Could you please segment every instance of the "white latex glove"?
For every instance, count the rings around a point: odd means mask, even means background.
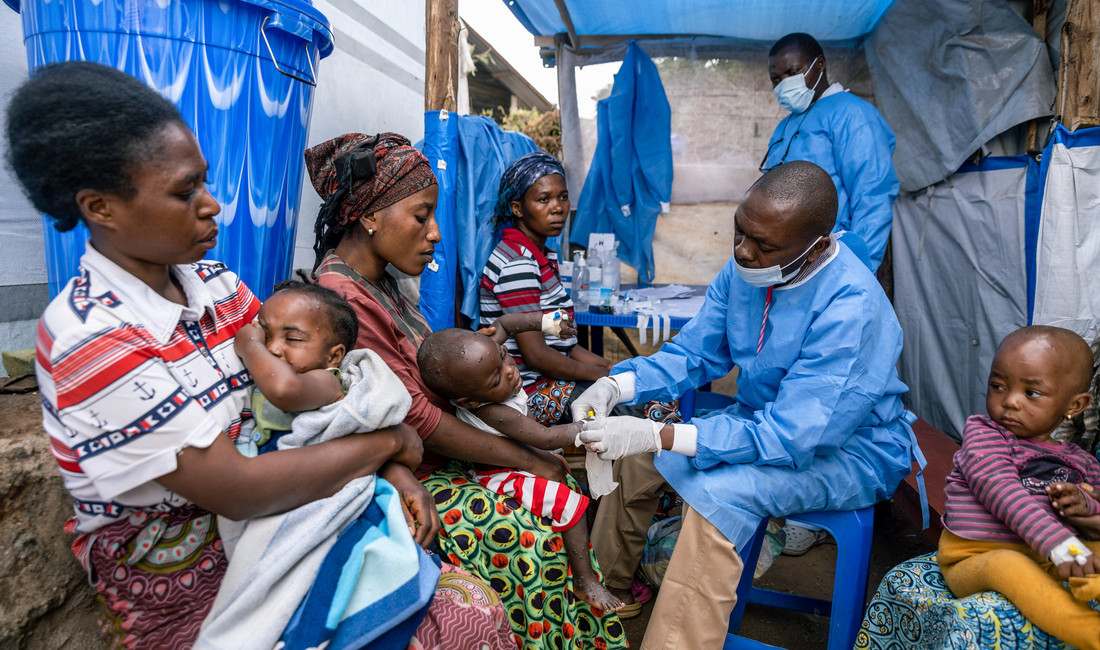
[[[1088,556],[1093,554],[1086,545],[1075,536],[1065,539],[1052,550],[1050,556],[1051,562],[1057,565],[1071,560],[1080,565],[1084,565]],[[582,432],[579,437],[584,440],[584,433]]]
[[[646,419],[624,416],[614,416],[595,422],[585,422],[584,427],[579,437],[589,451],[596,452],[601,460],[616,460],[626,457],[648,452],[661,452],[661,443],[660,432],[665,424]]]
[[[588,420],[605,418],[614,406],[618,403],[621,396],[621,391],[616,381],[610,377],[602,377],[586,390],[572,403],[570,408],[572,416],[574,422],[582,422]]]

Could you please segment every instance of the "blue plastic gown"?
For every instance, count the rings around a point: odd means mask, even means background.
[[[893,217],[892,208],[899,186],[892,160],[895,144],[895,134],[874,106],[848,92],[840,92],[821,98],[802,114],[789,114],[777,126],[770,140],[765,168],[769,169],[782,161],[805,160],[819,165],[829,173],[837,188],[839,203],[835,230],[847,230],[859,235],[868,246],[872,271],[877,270],[885,252]]]
[[[901,397],[908,389],[898,378],[894,367],[902,346],[902,332],[888,300],[863,262],[842,243],[835,257],[806,282],[774,290],[762,351],[756,354],[767,290],[752,287],[739,279],[732,258],[710,284],[701,312],[655,355],[625,361],[613,367],[612,374],[628,371],[636,373],[636,403],[677,397],[685,391],[726,375],[735,365],[740,368],[735,404],[692,420],[698,428],[697,454],[694,459],[666,451],[654,460],[657,468],[686,501],[741,549],[749,541],[762,518],[829,509],[847,510],[866,507],[889,497],[909,471],[913,437],[909,425],[916,417],[903,408]]]
[[[652,281],[655,271],[652,244],[657,219],[663,203],[670,202],[673,172],[671,144],[671,111],[656,66],[635,42],[631,41],[610,95],[597,104],[597,147],[577,207],[577,212],[571,232],[571,242],[587,247],[590,233],[614,233],[618,242],[617,257],[636,269],[641,282]]]

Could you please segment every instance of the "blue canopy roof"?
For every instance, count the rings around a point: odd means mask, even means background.
[[[561,0],[584,47],[584,36],[690,35],[772,42],[786,34],[794,32],[810,32],[820,41],[842,41],[860,38],[872,29],[894,0]],[[571,31],[564,20],[555,0],[503,0],[528,32],[536,36],[551,36]]]

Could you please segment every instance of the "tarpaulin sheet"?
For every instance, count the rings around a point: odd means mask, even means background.
[[[459,154],[458,131],[458,115],[444,110],[425,112],[425,131],[424,140],[418,144],[431,165],[439,184],[438,199],[435,212],[435,217],[440,233],[441,241],[435,245],[434,266],[430,265],[421,275],[419,308],[433,331],[455,326],[454,311],[457,261],[456,172]]]
[[[656,66],[635,42],[631,41],[622,65],[616,74],[611,94],[597,104],[597,145],[580,198],[570,240],[578,245],[587,246],[590,233],[614,233],[618,244],[618,258],[635,268],[640,282],[652,281],[655,271],[653,240],[657,217],[670,201],[673,172],[671,136],[671,110]]]
[[[442,239],[435,247],[436,270],[426,269],[421,277],[420,292],[420,309],[433,330],[455,326],[456,291],[461,291],[460,312],[475,323],[479,320],[478,286],[483,269],[499,237],[491,222],[501,176],[509,164],[523,155],[538,150],[533,140],[522,133],[501,130],[489,117],[454,114],[443,111],[425,112],[425,139],[418,145],[431,163],[440,185],[439,198],[435,214]],[[548,248],[557,249],[560,237],[547,241]]]
[[[790,32],[809,32],[822,41],[853,40],[869,32],[893,0],[791,0],[784,2],[768,0],[570,0],[563,1],[578,35],[647,35],[692,34],[771,42]],[[568,31],[554,0],[503,0],[528,32],[535,35],[550,36]]]
[[[1039,183],[1042,188],[1040,222],[1037,234],[1035,262],[1035,286],[1033,323],[1059,326],[1075,331],[1091,343],[1100,333],[1100,127],[1070,132],[1059,124],[1043,153]]]
[[[986,380],[997,344],[1006,334],[1027,324],[1027,275],[1025,271],[1028,171],[1038,166],[1026,156],[987,158],[978,166],[967,164],[945,181],[916,194],[902,192],[896,200],[892,237],[894,264],[894,307],[904,332],[904,345],[899,361],[899,376],[911,389],[905,398],[906,406],[940,430],[959,440],[966,416],[985,413]]]
[[[1040,35],[1003,0],[900,0],[885,14],[864,45],[867,61],[875,89],[875,103],[896,133],[894,162],[902,190],[915,191],[947,178],[987,142],[1015,125],[1052,114],[1055,85],[1048,52]]]

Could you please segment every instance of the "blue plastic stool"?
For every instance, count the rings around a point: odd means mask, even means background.
[[[820,527],[832,535],[837,545],[837,562],[831,601],[773,591],[753,586],[753,570],[756,566],[768,522],[763,521],[748,546],[742,553],[744,568],[737,590],[738,600],[730,619],[729,631],[723,648],[728,649],[771,648],[775,647],[756,641],[737,636],[745,607],[749,602],[830,617],[827,650],[850,650],[854,647],[860,625],[867,591],[868,568],[874,517],[873,507],[851,511],[826,511],[788,515],[787,522],[806,523]]]

